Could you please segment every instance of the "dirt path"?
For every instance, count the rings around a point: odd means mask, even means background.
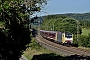
[[[29,60],[27,58],[22,55],[20,59],[19,57],[19,60]]]

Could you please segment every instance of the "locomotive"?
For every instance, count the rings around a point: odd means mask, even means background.
[[[73,45],[73,34],[69,32],[63,32],[51,31],[40,30],[40,35],[45,38],[57,43],[65,45]]]

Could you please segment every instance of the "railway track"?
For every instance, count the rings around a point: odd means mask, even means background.
[[[59,54],[63,54],[63,56],[66,56],[70,55],[75,54],[75,53],[68,51],[65,49],[63,49],[63,47],[60,48],[56,46],[52,45],[52,41],[51,43],[48,41],[49,42],[45,41],[40,40],[37,36],[37,40],[39,40],[37,42],[41,45],[47,48],[48,49],[53,51]],[[66,53],[65,54],[65,52],[66,52]]]
[[[72,47],[70,48],[74,51],[76,51],[82,55],[89,56],[90,56],[90,50],[80,48]]]
[[[68,47],[57,44],[52,42],[45,39],[39,35],[36,37],[37,42],[48,49],[49,49],[56,52],[57,53],[61,54],[65,56],[76,55],[86,56],[90,56],[90,50],[81,49],[81,48],[72,47]]]

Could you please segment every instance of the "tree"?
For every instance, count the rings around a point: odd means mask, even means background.
[[[46,27],[42,28],[42,29],[46,28],[47,25],[48,29],[49,30],[51,30],[51,28],[54,28],[55,31],[59,31],[63,32],[67,31],[73,33],[73,34],[77,34],[77,22],[76,20],[72,18],[64,17],[60,16],[62,17],[60,17],[56,19],[53,18],[52,20],[51,18],[47,20],[42,21],[45,22],[41,25]],[[80,25],[78,27],[79,27],[78,32],[78,34],[81,34],[82,32]],[[49,21],[48,24],[47,23],[47,21]]]
[[[30,37],[31,31],[29,30],[28,23],[28,18],[29,18],[27,14],[28,12],[27,12],[28,10],[26,6],[23,1],[21,3],[21,0],[15,0],[17,1],[13,0],[8,0],[10,1],[3,0],[3,1],[1,0],[0,3],[0,21],[4,22],[3,27],[0,28],[0,60],[19,60],[19,57],[24,53],[22,52],[26,50],[27,47],[28,49],[28,44],[29,44],[31,40],[31,35]],[[31,11],[32,10],[28,11],[30,12],[34,12],[38,11],[36,12],[41,11],[37,9],[40,8],[41,10],[40,6],[36,6],[37,4],[41,4],[41,7],[43,3],[46,3],[46,0],[30,0],[30,3],[31,1],[33,6],[29,7],[31,8],[30,9],[32,8],[31,7],[35,7],[36,8]],[[32,15],[34,13],[30,14]],[[18,1],[20,2],[17,2]],[[38,2],[35,2],[36,1]]]
[[[63,29],[64,27],[64,31],[68,31],[74,34],[80,34],[82,33],[82,30],[80,26],[80,22],[78,20],[71,18],[66,18],[62,20],[62,22],[64,26]],[[78,33],[77,32],[78,30]]]

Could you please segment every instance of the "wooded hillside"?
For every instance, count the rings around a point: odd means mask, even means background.
[[[49,15],[48,18],[53,18],[51,17],[56,18],[60,18],[58,17],[63,16],[67,17],[65,16],[69,17],[79,20],[89,20],[90,22],[90,12],[86,13],[71,13],[61,14],[57,14]],[[45,16],[44,15],[44,17],[45,17]]]

